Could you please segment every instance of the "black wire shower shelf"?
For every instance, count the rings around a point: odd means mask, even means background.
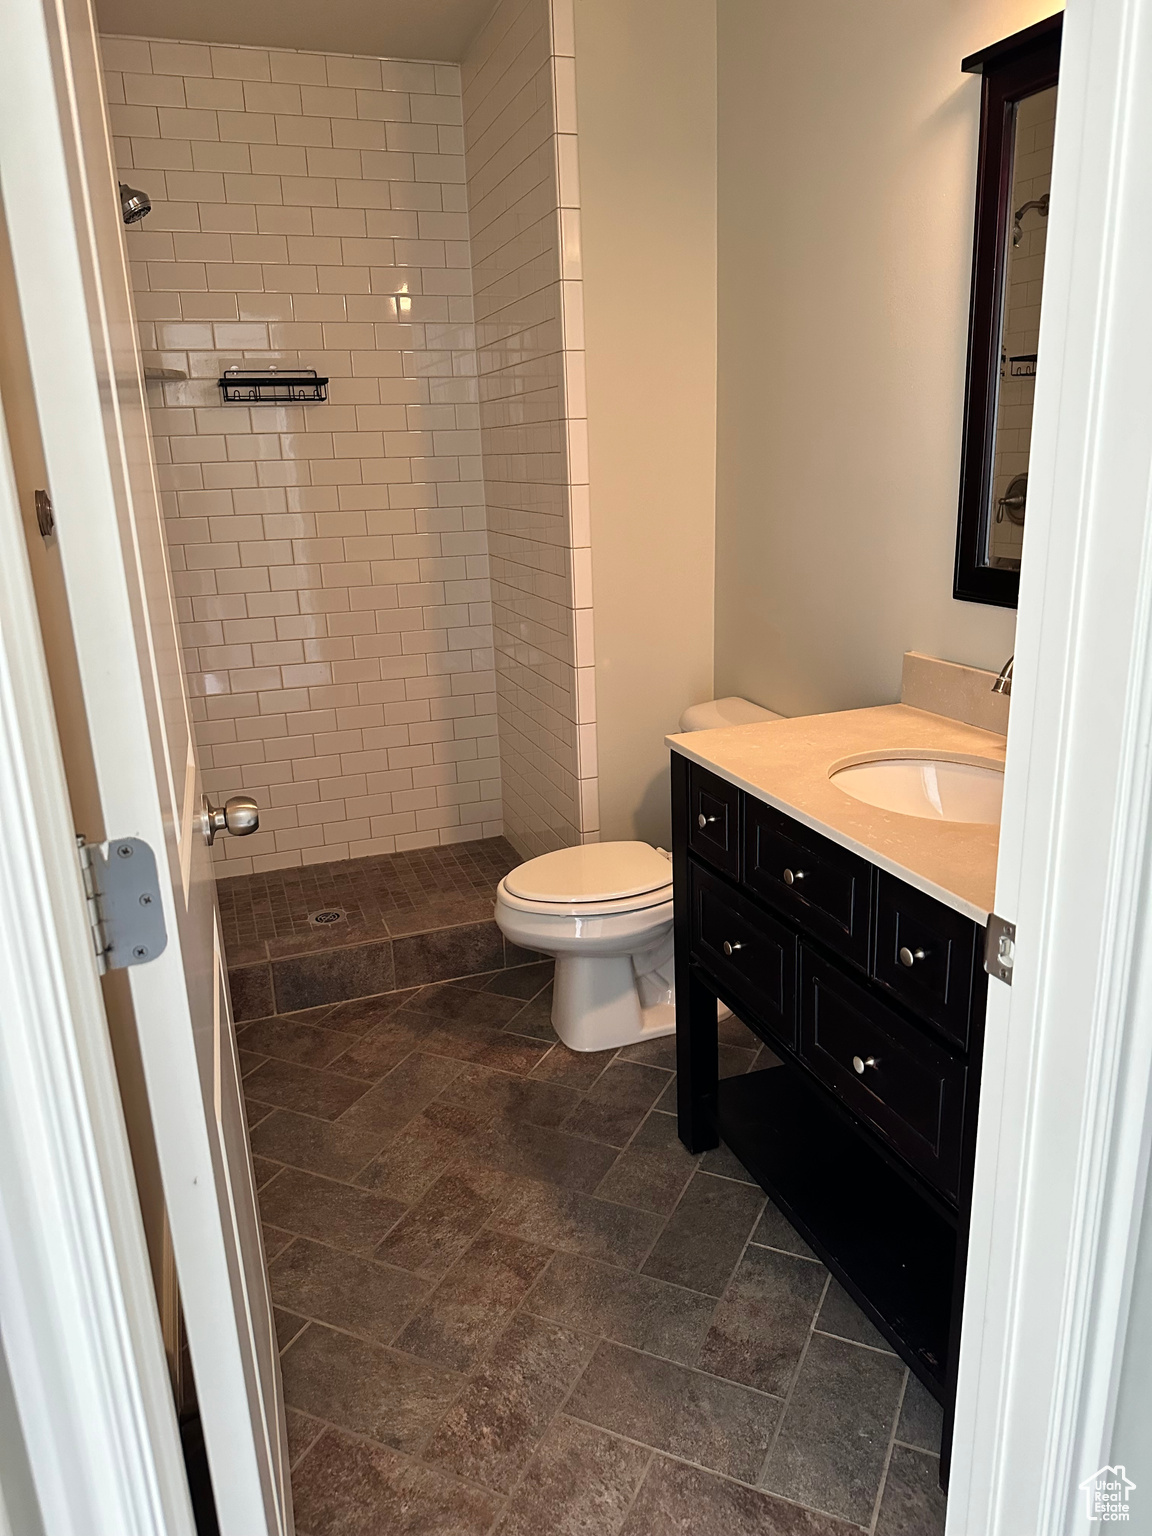
[[[225,403],[314,403],[327,401],[329,378],[318,375],[315,369],[279,369],[273,366],[265,369],[243,369],[236,365],[225,371],[218,381]]]

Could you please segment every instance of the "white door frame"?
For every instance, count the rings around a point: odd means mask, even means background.
[[[1069,0],[1065,21],[1015,669],[996,898],[998,914],[1018,924],[1014,986],[991,980],[948,1530],[950,1536],[1060,1536],[1091,1530],[1079,1482],[1107,1463],[1148,1162],[1152,1052],[1152,920],[1149,847],[1152,726],[1152,21],[1151,0]],[[1134,1528],[1152,1529],[1152,1452],[1144,1469],[1135,1468]]]
[[[1060,1536],[1089,1529],[1076,1485],[1107,1459],[1152,1127],[1152,870],[1148,847],[1152,721],[1152,291],[1152,0],[1069,0],[1065,31],[1016,671],[997,893],[997,911],[1019,925],[1014,987],[991,982],[975,1195],[948,1524],[949,1536]],[[69,843],[71,833],[8,469],[0,477],[0,810],[8,833],[0,877],[0,963],[4,964],[5,1028],[0,1034],[0,1137],[12,1129],[13,1149],[0,1143],[0,1315],[29,1452],[52,1531],[183,1532],[189,1528],[181,1468],[173,1461],[171,1410],[123,1134]]]
[[[108,1531],[130,1536],[193,1536],[194,1526],[152,1282],[85,902],[6,431],[0,418],[0,823],[4,828],[0,885],[0,1331],[43,1526],[53,1536],[89,1536]]]

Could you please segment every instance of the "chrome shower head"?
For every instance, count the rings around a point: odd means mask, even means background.
[[[132,188],[124,183],[119,183],[119,189],[123,220],[127,226],[138,222],[151,212],[152,206],[150,198],[146,192]]]

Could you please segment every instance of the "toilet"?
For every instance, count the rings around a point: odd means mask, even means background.
[[[557,850],[526,861],[503,878],[497,889],[495,919],[503,934],[515,944],[556,958],[551,1021],[561,1041],[574,1051],[602,1051],[672,1034],[675,1026],[672,877],[671,854],[641,841],[592,843]],[[742,698],[731,697],[689,707],[680,720],[680,731],[704,730],[783,718]]]

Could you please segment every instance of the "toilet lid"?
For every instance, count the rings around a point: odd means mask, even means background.
[[[641,842],[608,842],[561,849],[527,861],[505,877],[505,885],[513,895],[529,900],[553,902],[595,902],[626,898],[661,888],[670,884],[672,876],[670,858],[652,846]]]

